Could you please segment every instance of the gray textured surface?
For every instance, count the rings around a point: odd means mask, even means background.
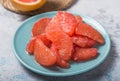
[[[67,10],[68,11],[74,12],[80,14],[87,15],[94,18],[102,24],[109,34],[111,39],[112,45],[110,53],[106,60],[99,66],[93,70],[90,71],[82,74],[69,77],[49,77],[38,75],[28,70],[21,65],[13,54],[11,46],[12,38],[17,27],[28,17],[10,12],[5,9],[0,5],[0,81],[120,81],[120,41],[120,18],[120,0],[78,0],[72,7]]]

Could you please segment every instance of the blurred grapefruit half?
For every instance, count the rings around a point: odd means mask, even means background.
[[[21,11],[31,11],[41,8],[46,2],[46,0],[11,0],[12,5],[17,9]]]

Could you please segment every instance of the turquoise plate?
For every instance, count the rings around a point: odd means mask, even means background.
[[[85,72],[86,72],[94,68],[103,62],[108,55],[110,50],[110,40],[108,35],[104,29],[98,22],[91,18],[86,16],[82,16],[84,22],[85,22],[91,25],[100,32],[103,36],[105,40],[105,44],[100,46],[99,46],[98,50],[99,48],[99,56],[95,59],[82,63],[71,63],[71,67],[67,69],[65,69],[57,67],[49,67],[47,68],[40,65],[34,60],[34,56],[32,55],[27,54],[25,48],[26,50],[26,46],[28,42],[31,37],[31,31],[32,27],[35,22],[36,21],[41,18],[48,17],[53,17],[56,13],[56,11],[52,12],[49,12],[37,15],[30,18],[29,18],[22,23],[18,28],[15,33],[13,40],[13,48],[15,55],[20,62],[26,67],[32,71],[42,75],[53,76],[69,76],[82,73]]]

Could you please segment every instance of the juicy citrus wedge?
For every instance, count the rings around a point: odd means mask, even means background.
[[[17,9],[21,11],[31,11],[41,8],[46,2],[46,0],[11,0],[12,5]]]
[[[45,32],[45,29],[46,27],[49,23],[51,19],[52,18],[44,18],[40,19],[34,23],[33,27],[32,28],[32,35],[35,36],[36,36]]]
[[[55,54],[53,54],[53,52],[46,46],[44,44],[41,39],[36,39],[34,49],[34,54],[36,61],[40,64],[44,66],[50,66],[54,64],[55,64],[57,59]]]
[[[98,53],[98,49],[96,48],[82,48],[76,47],[75,50],[74,55],[73,53],[72,59],[77,62],[88,61],[86,60],[95,59],[93,58],[97,57]]]
[[[85,36],[94,40],[101,44],[104,44],[105,42],[105,41],[102,35],[96,30],[89,25],[85,23],[81,23],[83,24],[79,24],[76,28],[75,34],[76,33],[78,35],[80,35]]]

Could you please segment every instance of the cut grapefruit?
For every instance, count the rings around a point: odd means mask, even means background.
[[[98,55],[98,51],[97,48],[80,48],[76,47],[75,50],[75,51],[72,57],[73,60],[78,62],[90,60],[94,58]]]
[[[78,24],[81,23],[82,23],[82,17],[78,16],[75,16],[76,19]]]
[[[69,35],[62,31],[60,27],[61,26],[52,22],[46,27],[46,34],[47,38],[53,42],[56,46],[58,48],[58,52],[60,56],[63,60],[68,61],[71,57],[72,52],[73,48],[73,45],[71,37],[69,37]]]
[[[34,37],[32,37],[29,41],[26,47],[26,51],[30,54],[33,54],[34,50],[34,45],[36,38]]]
[[[40,19],[34,23],[33,27],[32,28],[32,35],[35,36],[45,32],[45,29],[46,27],[49,23],[51,19],[52,18],[43,18],[41,19]]]
[[[41,34],[37,36],[36,37],[35,35],[36,39],[41,39],[42,42],[48,47],[50,47],[52,42],[49,40],[47,38],[45,33],[43,33]]]
[[[31,11],[41,8],[46,2],[46,0],[10,0],[13,6],[17,9],[21,11]]]
[[[76,28],[75,34],[76,33],[78,35],[80,35],[87,36],[87,37],[92,39],[96,41],[101,44],[105,44],[103,43],[105,42],[103,37],[99,32],[89,25],[85,23],[81,24],[79,24]]]
[[[77,21],[74,15],[71,14],[67,12],[59,11],[58,11],[56,15],[55,15],[51,21],[52,22],[53,22],[59,25],[62,30],[69,35],[72,36],[74,32],[77,25]]]
[[[54,64],[55,64],[57,59],[55,54],[53,54],[53,52],[46,46],[44,44],[41,40],[42,39],[36,39],[34,48],[34,52],[35,60],[40,64],[44,66],[50,66]]]
[[[80,36],[75,35],[77,36],[72,36],[72,39],[73,43],[81,47],[91,47],[95,45],[96,43],[96,41],[84,36],[78,35]]]
[[[17,0],[19,1],[28,3],[38,1],[36,0]]]
[[[60,56],[58,52],[58,50],[55,44],[54,43],[50,46],[52,47],[50,48],[52,52],[56,55],[57,58],[56,65],[62,68],[66,68],[70,67],[70,64],[66,61],[63,60]]]

